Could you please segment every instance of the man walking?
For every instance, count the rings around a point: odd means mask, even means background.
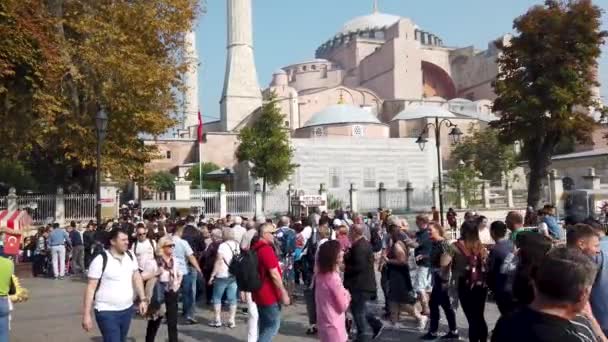
[[[86,331],[91,331],[92,326],[91,310],[94,306],[96,321],[105,342],[125,342],[133,315],[134,286],[139,300],[139,313],[145,314],[149,300],[145,296],[143,283],[136,260],[128,250],[129,240],[128,234],[120,229],[113,229],[110,233],[110,250],[105,250],[95,257],[91,263],[88,274],[89,278],[84,297],[82,328]]]
[[[289,305],[290,301],[288,294],[283,284],[281,271],[279,266],[279,262],[272,246],[274,242],[274,235],[276,228],[271,224],[265,223],[259,229],[259,239],[250,248],[257,253],[258,259],[258,271],[262,284],[260,288],[251,295],[258,308],[258,329],[259,333],[258,342],[270,342],[278,332],[280,325],[280,304]]]
[[[366,342],[376,338],[380,335],[384,327],[381,321],[370,312],[368,306],[368,302],[375,296],[377,291],[375,274],[374,269],[374,256],[372,248],[370,244],[364,237],[364,227],[360,224],[355,224],[351,229],[351,235],[352,245],[350,251],[344,256],[344,286],[351,294],[352,299],[351,304],[351,310],[357,330],[356,342]],[[371,326],[371,332],[368,326]]]
[[[70,244],[70,240],[67,231],[60,227],[59,223],[53,223],[53,229],[49,235],[48,242],[50,247],[52,259],[53,269],[53,274],[55,279],[61,279],[65,276],[66,260],[66,244]]]
[[[86,229],[83,234],[84,256],[84,263],[85,269],[88,269],[89,265],[92,260],[93,253],[93,249],[95,245],[95,228],[92,222],[89,222],[86,227]]]
[[[136,230],[136,240],[133,244],[131,248],[131,252],[135,255],[139,268],[140,272],[143,271],[144,266],[146,262],[155,258],[156,243],[152,240],[148,239],[147,235],[147,230],[143,223],[138,223]]]
[[[200,267],[192,249],[188,242],[182,238],[184,230],[184,225],[180,222],[176,227],[175,231],[173,235],[173,240],[175,244],[175,249],[174,254],[177,262],[178,270],[183,274],[183,278],[180,289],[182,298],[182,304],[183,314],[186,320],[190,324],[194,324],[198,323],[194,316],[196,293],[196,282],[198,274],[202,274]]]
[[[75,221],[71,221],[68,230],[68,234],[69,238],[72,248],[71,252],[72,256],[72,273],[74,274],[83,273],[85,268],[84,265],[84,248],[83,241],[81,233],[77,230]]]

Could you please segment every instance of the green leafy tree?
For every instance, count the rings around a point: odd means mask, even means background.
[[[20,162],[14,160],[2,159],[0,162],[0,191],[6,193],[12,186],[19,192],[25,190],[38,190],[38,184],[32,176],[30,171]]]
[[[547,174],[555,148],[564,135],[574,137],[578,143],[590,143],[595,124],[593,119],[587,114],[587,108],[595,105],[591,87],[599,84],[594,74],[607,32],[601,30],[601,9],[588,0],[565,1],[549,0],[544,5],[536,5],[514,21],[514,27],[518,34],[507,44],[500,46],[502,53],[498,59],[499,73],[494,86],[497,97],[494,103],[494,110],[501,113],[501,118],[492,124],[499,130],[501,141],[509,143],[522,141],[522,157],[527,160],[530,167],[527,204],[537,208],[541,199],[541,182]]]
[[[92,187],[96,161],[95,115],[102,106],[109,115],[108,133],[103,146],[102,169],[118,178],[141,178],[144,164],[152,159],[157,152],[156,147],[142,143],[141,134],[160,135],[175,123],[172,116],[180,106],[179,92],[184,89],[183,75],[193,61],[185,57],[185,33],[191,29],[198,10],[198,0],[116,0],[111,2],[96,0],[2,0],[0,4],[0,123],[0,158],[16,158],[27,162],[37,179],[63,185],[77,180]]]
[[[448,171],[446,178],[446,184],[457,191],[448,200],[453,203],[459,202],[458,201],[459,196],[463,196],[466,203],[471,204],[476,198],[476,191],[478,187],[478,179],[477,181],[478,172],[472,164],[466,164],[464,165],[460,165]]]
[[[263,185],[262,189],[265,194],[267,185],[277,185],[286,180],[292,173],[296,166],[292,163],[293,151],[289,143],[289,133],[284,124],[284,115],[280,112],[276,102],[276,94],[272,93],[260,109],[259,115],[252,125],[244,128],[240,131],[238,139],[240,143],[236,152],[236,156],[239,162],[248,162],[252,164],[251,173],[252,176],[263,180]]]
[[[451,157],[457,165],[459,160],[472,162],[473,167],[482,174],[482,178],[493,181],[500,181],[507,175],[516,168],[518,159],[513,144],[506,144],[500,141],[497,130],[488,127],[488,128],[477,130],[471,130],[469,135],[463,138],[460,143],[456,146],[452,152]]]
[[[174,175],[168,172],[164,171],[160,171],[152,174],[146,178],[146,186],[153,190],[157,192],[162,192],[173,191],[175,187],[174,181],[175,177]]]
[[[210,162],[204,162],[201,169],[203,177],[203,189],[215,190],[219,190],[222,183],[219,181],[207,180],[205,177],[206,174],[220,169],[220,166],[214,163]],[[196,164],[188,170],[186,176],[186,180],[192,181],[191,188],[199,188],[200,184],[199,175],[199,164]]]

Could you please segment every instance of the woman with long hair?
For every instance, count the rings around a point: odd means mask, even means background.
[[[235,239],[233,230],[229,226],[222,229],[223,242],[219,245],[215,262],[208,284],[213,286],[213,291],[212,298],[215,316],[214,321],[210,322],[209,326],[217,328],[222,326],[221,316],[222,306],[222,299],[225,294],[229,307],[229,318],[225,325],[229,328],[235,328],[235,321],[237,305],[237,285],[235,276],[229,272],[229,266],[234,258],[240,254],[240,245]]]
[[[346,328],[346,318],[345,314],[351,299],[349,292],[343,286],[339,273],[339,268],[343,261],[344,252],[341,249],[340,243],[335,240],[331,240],[320,246],[318,251],[317,266],[317,272],[315,275],[315,292],[316,312],[318,335],[321,342],[346,342],[348,339]]]
[[[448,291],[448,286],[451,274],[450,267],[451,259],[449,254],[450,246],[449,242],[444,237],[444,231],[442,226],[435,222],[429,223],[430,237],[432,243],[432,247],[430,255],[432,279],[432,289],[429,302],[430,314],[430,324],[428,333],[423,336],[421,340],[434,340],[439,337],[438,332],[440,317],[440,307],[442,308],[448,322],[449,329],[448,333],[441,338],[456,339],[460,337],[457,329],[456,316]]]
[[[175,245],[171,237],[167,236],[160,239],[157,246],[157,257],[147,261],[143,268],[142,278],[146,283],[145,289],[147,298],[151,298],[151,302],[146,315],[148,319],[145,342],[153,342],[164,317],[166,318],[168,328],[169,342],[178,342],[178,332],[177,328],[178,314],[178,294],[183,276],[178,270],[177,263],[174,253]]]
[[[387,266],[388,290],[388,299],[391,324],[396,325],[399,319],[400,312],[404,309],[417,320],[419,330],[423,330],[428,320],[426,316],[421,315],[415,305],[417,301],[417,294],[413,287],[412,281],[410,275],[410,270],[408,262],[408,248],[402,240],[402,234],[397,226],[392,226],[391,233],[391,240],[392,244],[384,260]]]

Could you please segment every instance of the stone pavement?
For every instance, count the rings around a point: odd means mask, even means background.
[[[86,334],[81,327],[81,316],[84,281],[76,278],[61,280],[25,278],[21,282],[30,292],[30,300],[25,303],[16,304],[13,313],[11,336],[11,341],[19,342],[43,341],[48,342],[91,341],[102,342],[99,332],[96,328],[93,332]],[[199,308],[196,315],[201,324],[195,325],[179,325],[180,341],[188,342],[194,341],[233,342],[247,340],[246,315],[241,313],[237,314],[237,325],[236,329],[221,328],[217,329],[208,327],[207,324],[213,315],[207,308]],[[307,321],[304,304],[296,299],[296,304],[284,309],[280,333],[274,341],[278,342],[295,341],[313,341],[318,340],[304,334],[307,327]],[[417,341],[421,334],[412,328],[387,328],[377,341]],[[140,318],[135,318],[132,323],[129,336],[129,341],[144,341],[146,322]],[[493,327],[498,315],[494,304],[488,304],[486,318],[489,322],[490,327]],[[466,334],[466,322],[460,309],[458,315],[458,322],[461,329],[461,334]],[[158,333],[157,341],[165,341],[168,334],[164,325]],[[412,327],[413,323],[408,321],[402,325]]]

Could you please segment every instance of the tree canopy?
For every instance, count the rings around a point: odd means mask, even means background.
[[[151,189],[157,192],[164,192],[173,191],[175,187],[175,176],[169,172],[163,171],[158,171],[146,177],[145,181],[145,185]]]
[[[492,181],[501,181],[503,177],[516,168],[518,159],[513,144],[506,144],[500,141],[498,135],[498,131],[488,127],[488,128],[477,130],[471,130],[470,135],[464,137],[451,153],[451,158],[455,161],[454,166],[461,160],[467,162],[471,162],[475,170],[481,173],[481,178]]]
[[[253,177],[263,179],[263,191],[266,192],[266,185],[277,185],[286,180],[292,173],[296,166],[292,163],[293,151],[289,143],[289,133],[284,124],[284,114],[281,113],[276,103],[276,94],[272,93],[260,109],[259,116],[252,125],[244,128],[240,131],[238,139],[240,143],[236,152],[236,156],[239,162],[248,162],[252,164],[251,173]]]
[[[541,180],[546,176],[555,147],[564,135],[573,137],[580,143],[590,143],[595,124],[587,109],[596,104],[591,88],[599,84],[595,74],[598,58],[607,33],[601,30],[601,9],[588,0],[577,0],[567,1],[547,0],[544,4],[535,6],[514,21],[514,29],[518,32],[508,43],[500,46],[502,52],[498,59],[499,73],[494,86],[497,97],[494,103],[494,110],[501,113],[501,118],[493,123],[502,141],[510,143],[522,141],[522,156],[527,160],[530,168],[528,194],[528,204],[537,207],[540,201]]]
[[[209,180],[205,178],[205,174],[214,171],[219,170],[220,166],[212,162],[203,162],[201,169],[203,177],[203,189],[214,190],[219,191],[221,185],[220,181]],[[199,171],[199,164],[196,164],[189,169],[186,175],[186,180],[192,181],[192,188],[200,188]]]
[[[184,35],[191,29],[198,10],[197,0],[79,0],[5,0],[0,3],[0,124],[0,158],[15,158],[26,161],[37,178],[60,184],[73,180],[90,178],[95,168],[95,114],[103,107],[109,115],[108,131],[103,148],[102,169],[117,177],[138,178],[143,170],[143,164],[153,158],[156,152],[153,146],[143,145],[141,134],[160,135],[174,124],[173,115],[181,102],[177,95],[184,87],[182,76],[192,62],[185,58]]]

